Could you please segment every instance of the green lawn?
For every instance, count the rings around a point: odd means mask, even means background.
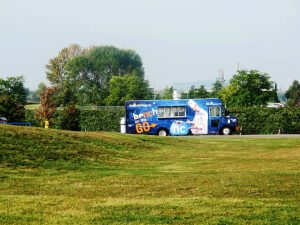
[[[72,132],[0,125],[0,224],[279,224],[300,224],[300,138],[255,138],[225,137],[184,138],[131,135],[103,132],[94,133]]]

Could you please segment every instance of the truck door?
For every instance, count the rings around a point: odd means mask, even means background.
[[[220,128],[221,124],[221,120],[222,116],[221,106],[210,106],[209,109],[208,130],[208,133],[219,133]]]

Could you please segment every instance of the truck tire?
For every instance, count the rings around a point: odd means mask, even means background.
[[[221,133],[224,135],[230,135],[231,133],[231,129],[228,127],[223,127]]]
[[[168,133],[166,129],[159,129],[157,133],[158,136],[168,136]]]

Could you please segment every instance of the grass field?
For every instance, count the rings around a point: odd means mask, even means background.
[[[181,138],[134,135],[123,135],[115,133],[85,133],[38,129],[40,128],[6,126],[1,125],[0,133],[0,224],[281,224],[300,224],[300,139],[294,138],[254,138],[250,139],[234,137]]]

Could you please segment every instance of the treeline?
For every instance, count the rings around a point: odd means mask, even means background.
[[[235,114],[239,119],[239,123],[242,128],[241,134],[300,134],[300,108],[293,108],[287,107],[278,109],[262,107],[245,107],[241,108],[231,108],[231,113]],[[54,114],[52,120],[52,128],[59,129],[83,131],[113,131],[120,132],[120,118],[124,116],[125,112],[125,107],[103,107],[95,110],[89,110],[74,108],[70,108],[62,110],[57,110]],[[36,120],[34,110],[26,110],[26,121],[31,122],[35,126],[43,126],[43,124]]]
[[[143,64],[140,56],[134,50],[122,49],[111,46],[95,46],[88,48],[83,48],[75,44],[61,50],[58,55],[50,59],[46,67],[46,74],[50,84],[49,88],[42,82],[37,91],[30,91],[24,87],[24,77],[10,77],[6,79],[0,79],[0,116],[6,117],[11,121],[31,120],[36,126],[43,126],[46,120],[53,128],[76,130],[115,130],[119,125],[120,114],[106,111],[94,111],[90,112],[82,110],[82,106],[124,106],[125,101],[143,99],[173,99],[174,87],[167,87],[160,93],[154,92],[145,78]],[[298,132],[298,122],[300,118],[298,113],[300,104],[300,84],[295,79],[285,94],[288,108],[272,110],[265,107],[268,102],[279,102],[276,83],[270,80],[270,75],[256,70],[238,70],[226,84],[224,80],[218,79],[213,83],[212,87],[209,91],[202,85],[198,87],[193,86],[188,90],[181,93],[181,98],[198,98],[219,97],[230,110],[238,116],[245,133],[272,133],[279,129],[283,132]],[[39,99],[40,107],[34,112],[26,112],[24,107],[26,101],[33,102]],[[293,125],[294,129],[288,129],[287,124]],[[277,117],[283,120],[276,122]]]

